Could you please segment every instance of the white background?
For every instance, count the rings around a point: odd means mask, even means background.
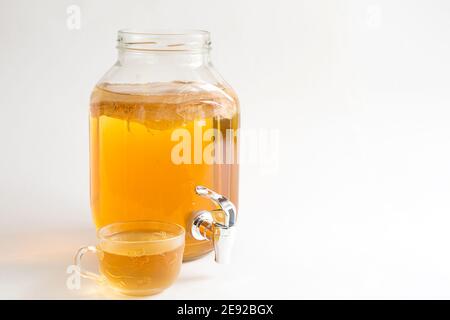
[[[66,288],[66,268],[78,246],[94,242],[94,229],[89,210],[88,153],[88,99],[94,84],[114,62],[116,31],[124,27],[209,29],[213,43],[213,63],[239,94],[242,108],[242,127],[250,129],[276,129],[279,133],[278,171],[266,173],[259,165],[243,165],[241,173],[241,211],[233,265],[225,267],[214,264],[212,256],[184,265],[178,283],[154,299],[193,298],[450,298],[450,227],[450,2],[393,0],[313,1],[159,1],[55,0],[33,1],[1,0],[0,5],[0,251],[0,298],[112,298],[84,280],[82,290],[72,292]],[[81,29],[72,31],[67,26],[67,7],[77,4],[81,11]]]

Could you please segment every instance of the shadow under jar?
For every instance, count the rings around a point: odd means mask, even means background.
[[[97,228],[116,222],[147,220],[165,221],[182,225],[187,230],[184,260],[190,260],[201,256],[212,250],[212,235],[205,240],[197,240],[190,232],[194,212],[205,209],[216,213],[217,206],[206,198],[200,197],[195,192],[197,186],[204,186],[224,196],[237,206],[238,198],[238,150],[239,104],[235,93],[212,66],[210,59],[210,35],[205,31],[167,32],[143,32],[123,30],[118,33],[118,60],[97,84],[91,96],[90,109],[90,141],[91,205],[93,218]],[[213,218],[220,222],[221,215]]]

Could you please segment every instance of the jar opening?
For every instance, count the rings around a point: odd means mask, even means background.
[[[144,31],[128,29],[124,29],[118,31],[117,46],[120,49],[143,51],[202,51],[209,50],[211,45],[210,34],[208,31],[198,30],[158,30]]]

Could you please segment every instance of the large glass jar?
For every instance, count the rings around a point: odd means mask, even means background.
[[[177,223],[189,229],[192,212],[205,209],[214,210],[211,201],[195,195],[195,188],[199,185],[212,189],[228,198],[237,206],[238,198],[237,130],[239,126],[239,104],[235,93],[212,66],[210,59],[210,34],[205,31],[194,31],[167,33],[134,32],[125,30],[118,33],[118,60],[97,84],[91,96],[90,114],[91,205],[93,218],[97,228],[116,222],[144,220],[156,220]],[[186,232],[185,260],[193,259],[210,251],[212,247],[211,241],[194,239],[190,233]]]

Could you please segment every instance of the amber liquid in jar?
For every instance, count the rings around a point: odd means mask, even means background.
[[[239,116],[238,101],[232,90],[227,88],[192,82],[176,82],[166,83],[140,84],[104,84],[97,86],[91,96],[90,118],[91,196],[92,215],[97,228],[116,222],[147,220],[165,221],[180,224],[186,228],[186,243],[183,260],[189,260],[203,255],[212,249],[212,244],[208,241],[199,241],[192,238],[189,234],[192,211],[213,209],[211,202],[196,195],[194,188],[198,185],[206,186],[227,197],[236,205],[238,201],[237,130],[239,126]],[[205,155],[221,155],[212,163]],[[179,158],[185,159],[180,164]],[[218,140],[218,135],[224,138]]]

